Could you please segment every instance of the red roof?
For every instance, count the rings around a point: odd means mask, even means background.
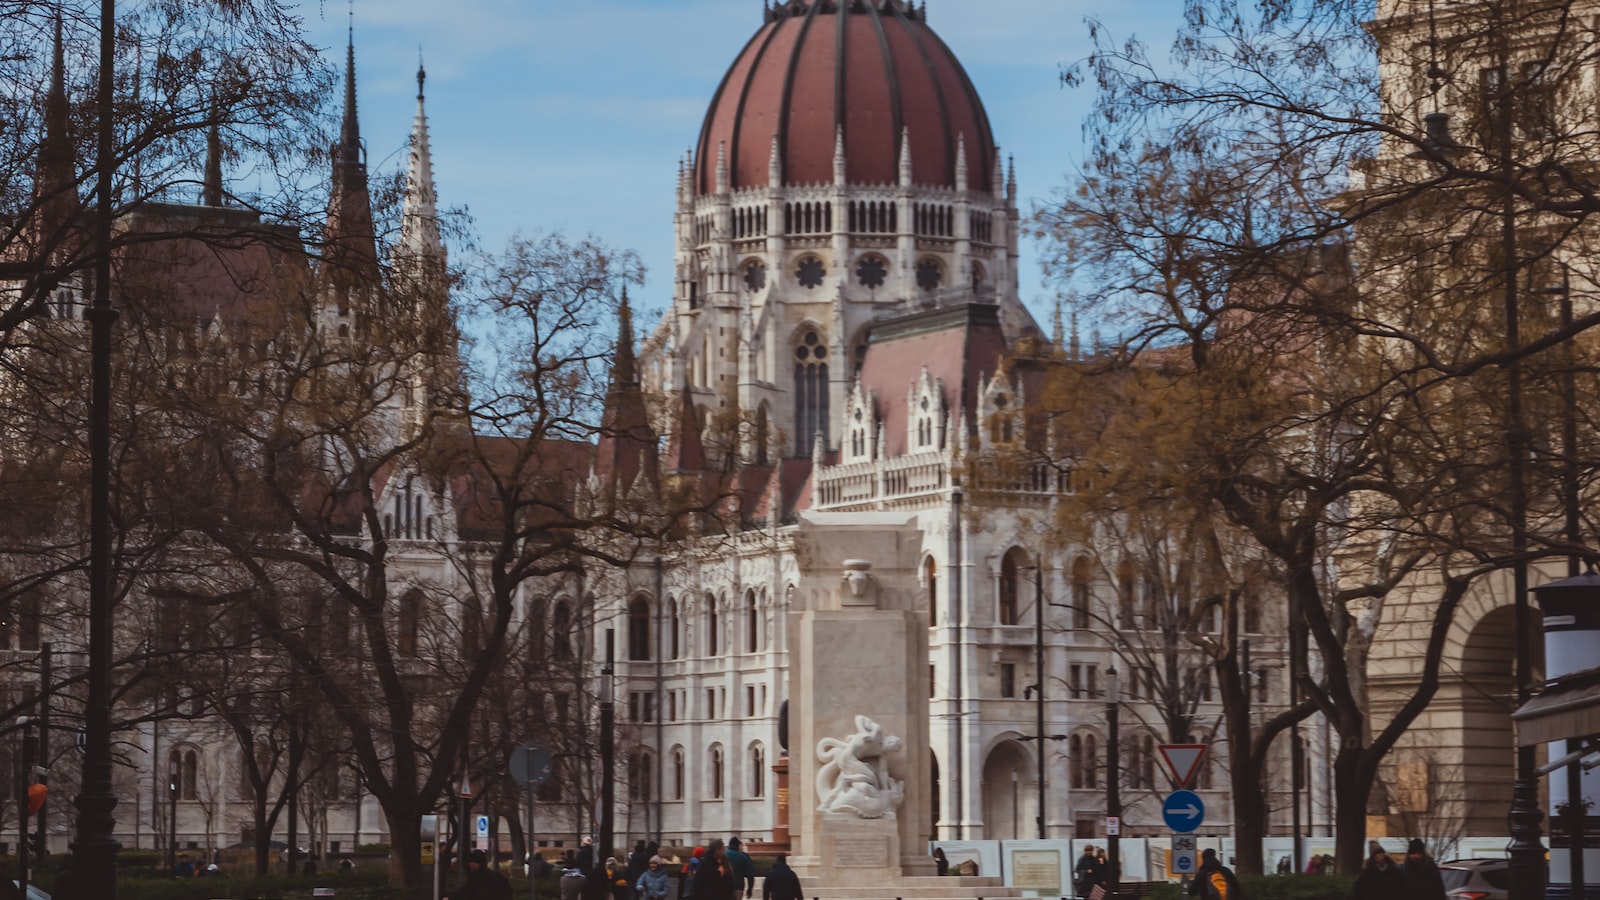
[[[719,147],[725,151],[733,189],[767,186],[774,135],[781,147],[784,181],[790,184],[832,183],[836,136],[842,128],[849,184],[896,184],[902,128],[909,128],[914,184],[991,191],[997,152],[987,116],[977,92],[956,57],[924,21],[924,14],[901,0],[789,0],[775,8],[728,71],[705,118],[697,149],[696,189],[701,195],[715,192]],[[968,166],[967,184],[955,185],[958,140],[964,141]]]
[[[901,456],[907,452],[908,391],[926,367],[932,379],[943,380],[946,406],[954,414],[976,415],[980,376],[993,377],[1008,349],[995,305],[973,303],[927,311],[874,325],[860,376],[864,389],[877,392],[878,411],[885,427],[885,456]]]

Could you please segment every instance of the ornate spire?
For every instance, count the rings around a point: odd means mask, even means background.
[[[911,155],[911,143],[909,126],[902,127],[899,158],[899,182],[901,186],[910,187],[912,183],[913,175]]]
[[[1008,173],[1006,185],[1007,195],[1008,199],[1015,201],[1017,193],[1016,173],[1014,155],[1008,156]]]
[[[209,207],[221,207],[224,202],[224,184],[222,160],[223,148],[221,133],[221,124],[222,112],[219,104],[214,97],[210,115],[211,119],[207,132],[207,149],[202,196],[202,205]]]
[[[833,173],[835,184],[841,186],[846,184],[847,178],[847,172],[845,151],[844,128],[840,123],[836,128],[836,138],[833,162]]]
[[[1000,147],[996,146],[994,150],[994,169],[992,175],[992,183],[994,195],[997,199],[1003,199],[1005,195],[1003,158]]]
[[[730,188],[730,172],[728,164],[725,143],[719,143],[718,148],[716,167],[716,193],[721,194],[729,193]]]
[[[419,57],[417,105],[411,136],[401,228],[400,255],[408,260],[425,261],[442,266],[446,253],[440,234],[436,204],[436,195],[425,105],[425,70]]]
[[[674,472],[687,472],[704,471],[706,464],[706,455],[700,428],[699,419],[686,373],[679,392],[679,409],[676,422],[668,446],[666,468]]]
[[[596,473],[618,491],[632,488],[641,477],[653,482],[659,473],[655,434],[649,424],[647,408],[637,370],[631,308],[625,287],[618,307],[618,332],[598,444]]]
[[[36,196],[42,207],[43,216],[40,224],[46,235],[53,234],[66,224],[75,203],[76,161],[71,133],[70,109],[66,94],[62,11],[58,5],[55,16],[52,72],[45,110],[45,134],[40,146],[35,183]]]
[[[782,155],[780,140],[778,134],[774,133],[771,146],[771,154],[769,160],[769,186],[773,188],[779,188],[783,186],[783,178]]]
[[[327,225],[325,260],[331,271],[331,283],[337,293],[347,296],[354,290],[368,290],[378,285],[380,278],[364,148],[360,139],[357,113],[355,59],[352,23],[347,54],[344,118],[339,140],[332,149],[332,187]]]
[[[955,186],[958,191],[966,191],[968,184],[968,165],[964,137],[964,133],[957,133],[957,154],[955,168]]]

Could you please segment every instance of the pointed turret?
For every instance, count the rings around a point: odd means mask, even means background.
[[[679,390],[679,410],[668,445],[664,468],[668,471],[681,473],[703,471],[706,466],[706,456],[700,428],[699,418],[687,378]]]
[[[202,196],[202,205],[215,208],[223,205],[225,196],[222,161],[223,149],[221,134],[221,107],[214,101],[211,113],[211,120],[207,132],[207,149]]]
[[[996,146],[994,150],[994,167],[992,175],[992,183],[994,195],[997,199],[1003,199],[1005,188],[1003,158],[1000,147]]]
[[[598,445],[596,473],[612,490],[624,491],[634,487],[641,478],[653,482],[659,473],[656,438],[648,420],[648,413],[637,368],[631,308],[625,288],[618,309],[618,333]]]
[[[911,153],[910,126],[904,126],[902,131],[898,164],[899,168],[899,184],[904,187],[912,186],[913,175]]]
[[[443,277],[447,256],[440,234],[425,102],[425,70],[419,59],[417,104],[411,136],[398,256],[401,263],[412,277],[438,279]]]
[[[1058,352],[1064,352],[1066,339],[1063,324],[1063,304],[1058,297],[1054,305],[1052,320],[1052,348]]]
[[[769,187],[778,188],[783,186],[783,171],[781,146],[779,136],[775,133],[772,140],[769,162]]]
[[[719,143],[718,148],[716,167],[716,193],[725,195],[730,189],[730,172],[728,164],[725,143]]]
[[[356,75],[352,25],[348,44],[344,115],[339,140],[331,149],[332,167],[332,187],[327,224],[325,259],[331,285],[342,300],[355,291],[372,289],[380,283],[364,146],[360,140],[356,95]]]
[[[1009,165],[1006,186],[1007,198],[1014,202],[1017,197],[1017,187],[1014,155],[1008,158]]]
[[[76,161],[71,132],[70,109],[66,94],[62,11],[58,7],[55,15],[53,58],[50,86],[45,109],[45,133],[40,145],[35,184],[36,197],[41,209],[40,230],[46,241],[52,241],[72,216],[76,200]]]
[[[958,134],[956,163],[955,168],[955,185],[957,190],[966,192],[968,184],[968,164],[964,138],[964,134]]]
[[[833,175],[835,184],[842,186],[847,183],[847,172],[845,150],[844,127],[840,123],[836,128],[836,138],[833,162]]]

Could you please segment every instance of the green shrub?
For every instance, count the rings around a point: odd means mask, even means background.
[[[1354,878],[1341,876],[1296,875],[1280,876],[1246,876],[1238,877],[1245,900],[1351,900]],[[1146,900],[1185,900],[1184,886],[1177,883],[1159,884],[1145,894]]]

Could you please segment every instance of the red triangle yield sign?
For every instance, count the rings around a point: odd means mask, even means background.
[[[1179,788],[1187,788],[1198,769],[1207,751],[1207,744],[1165,744],[1158,747]]]

